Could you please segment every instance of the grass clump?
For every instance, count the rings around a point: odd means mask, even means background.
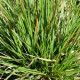
[[[80,53],[80,20],[79,15],[80,9],[79,7],[80,5],[78,0],[33,0],[0,0],[0,78],[3,79],[7,80],[9,79],[18,80],[22,79],[23,80],[37,80],[41,79],[52,80],[72,80],[76,78],[76,77],[80,77],[80,57],[79,59]]]

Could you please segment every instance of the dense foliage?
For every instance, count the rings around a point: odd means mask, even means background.
[[[79,19],[80,5],[79,0],[0,0],[0,79],[11,80],[39,80],[37,79],[44,80],[73,80],[78,77],[80,77],[80,17]]]

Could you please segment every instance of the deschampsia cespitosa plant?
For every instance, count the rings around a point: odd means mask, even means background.
[[[7,80],[76,80],[76,78],[80,78],[80,14],[79,16],[80,8],[80,0],[0,0],[0,80],[4,79]]]

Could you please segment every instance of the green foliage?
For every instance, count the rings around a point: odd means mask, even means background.
[[[80,4],[78,0],[0,0],[0,66],[0,79],[5,78],[5,80],[11,79],[12,80],[12,77],[14,77],[14,80],[21,80],[19,79],[26,80],[36,80],[44,78],[46,79],[59,80],[72,80],[75,78],[80,76],[80,57],[79,59],[80,53],[80,20],[79,16],[80,8],[79,9]]]

